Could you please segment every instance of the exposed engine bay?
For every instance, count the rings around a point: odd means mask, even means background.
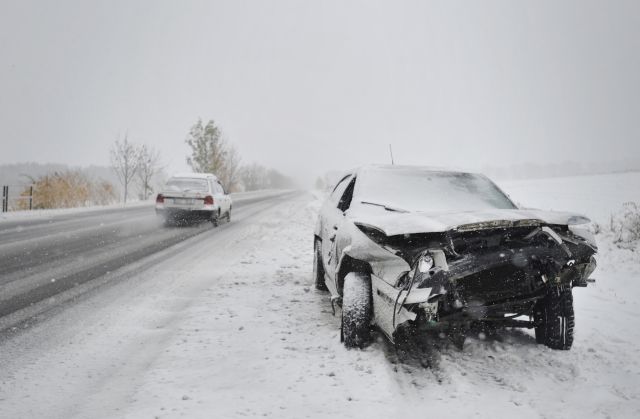
[[[536,326],[535,306],[552,291],[586,286],[596,266],[594,255],[597,250],[595,243],[573,232],[568,226],[544,224],[536,220],[524,220],[517,223],[497,222],[460,226],[444,233],[414,234],[387,237],[372,228],[359,226],[361,230],[382,247],[407,261],[412,268],[399,278],[393,287],[398,290],[393,306],[395,315],[388,333],[397,328],[401,320],[411,320],[420,329],[453,329],[464,332],[478,322],[487,322],[496,327],[525,327],[532,328]],[[415,303],[412,294],[421,295]],[[397,315],[400,310],[409,312],[402,316]],[[522,320],[522,316],[528,316],[530,320]]]

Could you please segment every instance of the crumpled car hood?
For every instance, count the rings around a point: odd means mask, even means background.
[[[350,211],[349,216],[356,223],[378,228],[388,236],[404,234],[429,233],[439,233],[455,229],[466,229],[470,230],[492,227],[507,227],[511,224],[533,220],[539,221],[543,224],[552,224],[562,225],[573,224],[569,220],[573,218],[582,223],[588,223],[589,219],[579,214],[563,212],[528,209],[498,209],[487,211],[471,211],[450,213],[398,212],[385,210],[385,208],[365,205],[358,205]],[[480,224],[476,226],[471,225],[476,223],[489,223],[484,227]]]

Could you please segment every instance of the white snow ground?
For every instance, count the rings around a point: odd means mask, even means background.
[[[311,279],[312,231],[320,201],[310,194],[269,209],[252,219],[237,220],[234,225],[188,240],[181,253],[168,252],[165,260],[31,327],[27,332],[0,343],[0,418],[240,418],[244,417],[311,418],[330,416],[348,418],[430,417],[553,418],[584,417],[640,418],[640,258],[636,252],[617,249],[606,234],[599,235],[601,250],[596,286],[574,290],[578,331],[572,351],[554,351],[536,344],[530,331],[503,331],[498,341],[469,338],[462,352],[443,340],[408,356],[399,355],[380,337],[365,350],[345,350],[339,342],[339,313],[334,318],[326,294],[314,290]],[[505,183],[503,187],[524,205],[555,209],[569,190],[583,191],[572,196],[575,210],[606,215],[620,206],[608,193],[613,190],[624,200],[640,201],[640,175],[622,175]]]

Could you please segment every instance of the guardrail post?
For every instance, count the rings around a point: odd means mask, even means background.
[[[8,186],[3,186],[2,208],[2,212],[7,212],[8,210]]]
[[[29,204],[29,210],[32,210],[33,204],[33,185],[30,186]]]

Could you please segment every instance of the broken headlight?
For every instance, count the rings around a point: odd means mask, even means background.
[[[373,241],[379,245],[384,245],[387,237],[383,231],[375,227],[369,225],[357,223],[355,224],[358,228],[362,232]]]
[[[432,257],[427,253],[423,253],[425,254],[421,255],[417,265],[418,272],[423,273],[425,273],[429,271],[434,265],[434,261]]]

